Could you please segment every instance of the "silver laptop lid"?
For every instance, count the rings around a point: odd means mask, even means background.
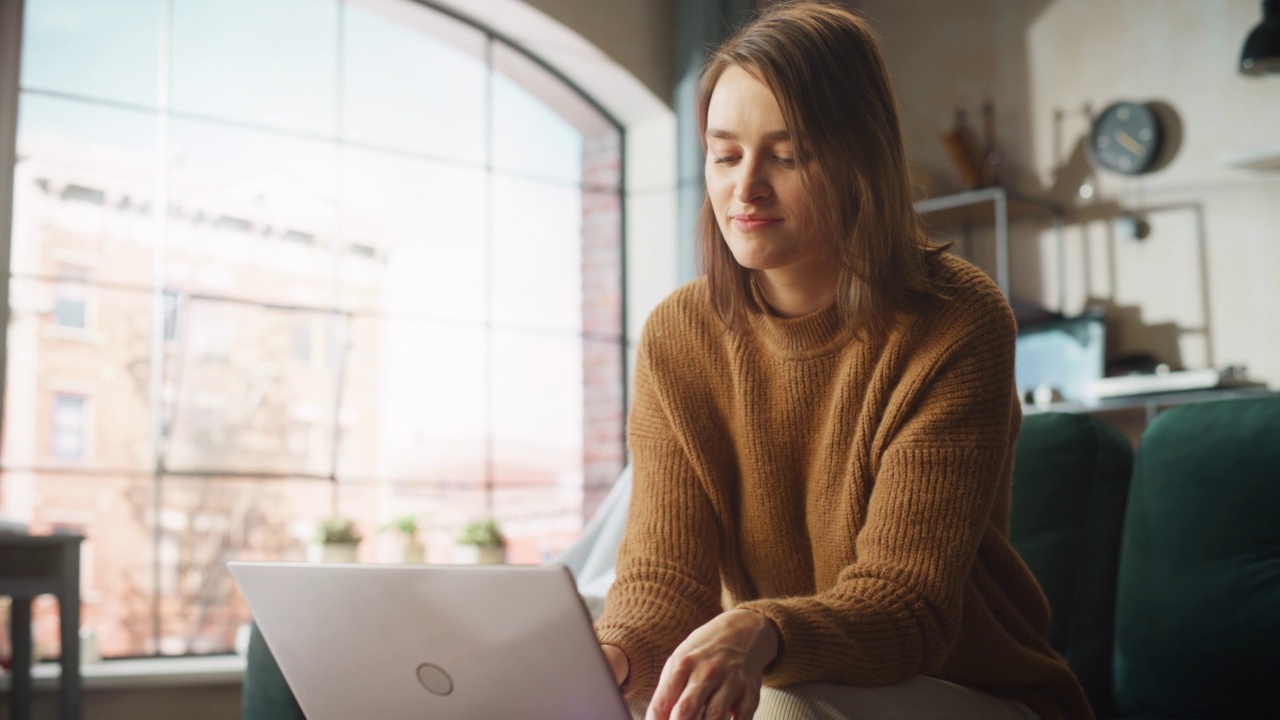
[[[349,720],[353,718],[459,720],[630,720],[568,570],[561,566],[477,566],[359,565],[233,562],[228,565],[284,675],[308,720]]]

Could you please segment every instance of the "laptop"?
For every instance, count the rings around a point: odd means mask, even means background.
[[[243,594],[263,636],[308,720],[351,720],[357,718],[432,720],[630,720],[568,568],[561,566],[456,566],[229,562],[228,567]]]

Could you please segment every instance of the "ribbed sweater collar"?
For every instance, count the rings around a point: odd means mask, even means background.
[[[773,313],[762,292],[757,278],[753,275],[750,284],[754,298],[761,311],[757,313],[750,313],[750,326],[757,343],[764,349],[780,359],[793,360],[812,358],[835,352],[847,345],[853,333],[841,320],[835,301],[822,308],[795,318],[783,318]]]

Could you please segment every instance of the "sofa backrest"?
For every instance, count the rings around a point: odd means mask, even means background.
[[[1010,540],[1042,586],[1052,610],[1049,641],[1075,671],[1096,713],[1106,714],[1111,705],[1112,630],[1121,529],[1133,457],[1130,443],[1113,428],[1096,417],[1051,413],[1026,416],[1016,446]]]
[[[1137,452],[1123,537],[1115,623],[1114,693],[1118,707],[1125,716],[1280,719],[1280,396],[1185,405],[1163,412],[1145,431]]]

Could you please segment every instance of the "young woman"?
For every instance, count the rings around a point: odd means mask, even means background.
[[[706,67],[698,95],[707,191],[700,227],[704,276],[673,293],[652,312],[640,342],[629,431],[634,483],[628,525],[597,636],[628,698],[655,720],[706,718],[1089,718],[1091,712],[1076,679],[1047,643],[1048,607],[1038,584],[1007,541],[1013,446],[1021,422],[1013,375],[1015,324],[1006,300],[981,271],[929,245],[913,207],[896,104],[882,58],[867,24],[852,12],[819,3],[785,3],[771,7],[719,48]]]

